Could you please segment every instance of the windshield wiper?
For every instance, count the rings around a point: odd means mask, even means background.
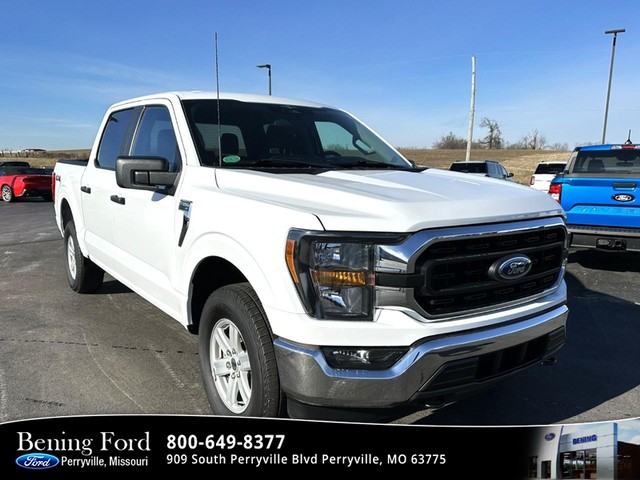
[[[370,160],[360,157],[339,156],[341,157],[332,157],[328,159],[329,166],[347,169],[356,169],[360,168],[365,169],[378,169],[393,170],[414,171],[415,169],[410,166],[389,164]]]
[[[266,158],[262,158],[254,162],[249,166],[254,167],[262,167],[285,168],[297,167],[310,168],[318,168],[327,169],[329,166],[324,162],[321,163],[304,159],[304,157],[276,156],[274,157]]]

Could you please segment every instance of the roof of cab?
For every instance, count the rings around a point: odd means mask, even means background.
[[[589,145],[578,147],[576,147],[575,151],[590,151],[620,149],[640,149],[640,144],[622,143],[624,144],[609,144]]]
[[[320,108],[333,108],[326,105],[309,101],[268,95],[248,94],[222,92],[218,93],[214,91],[172,91],[142,96],[121,101],[114,105],[124,105],[130,103],[158,99],[198,100],[215,100],[218,98],[221,100],[233,100],[245,102],[286,105],[311,107]]]

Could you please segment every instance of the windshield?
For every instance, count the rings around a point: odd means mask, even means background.
[[[271,104],[251,103],[229,100],[220,100],[220,121],[218,129],[218,112],[215,100],[184,100],[185,111],[202,165],[241,168],[313,168],[321,169],[372,168],[414,170],[413,166],[396,151],[363,125],[344,112],[333,109]]]
[[[579,151],[572,168],[572,173],[586,174],[615,175],[628,174],[636,176],[640,175],[640,150],[632,149],[613,149],[609,150],[587,150]]]

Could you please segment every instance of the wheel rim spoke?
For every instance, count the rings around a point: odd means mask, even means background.
[[[244,352],[238,355],[239,370],[243,372],[250,372],[251,368],[248,353]]]
[[[238,381],[238,389],[239,393],[242,398],[243,404],[248,404],[251,394],[251,387],[249,383],[249,379],[247,373],[241,371]]]
[[[235,376],[230,378],[227,388],[227,396],[226,401],[228,405],[237,405],[237,400],[239,383],[237,378]]]
[[[233,371],[228,361],[223,359],[212,361],[212,367],[214,376],[219,377],[223,377],[228,375],[232,373]]]
[[[228,338],[222,329],[216,329],[214,333],[218,348],[220,348],[225,354],[227,351],[231,351],[232,347],[231,346]]]
[[[232,352],[236,353],[240,352],[239,337],[239,333],[237,329],[232,327],[230,327],[229,332],[229,342],[231,349]]]

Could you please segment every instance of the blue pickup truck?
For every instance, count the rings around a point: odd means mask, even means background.
[[[570,234],[571,246],[576,247],[615,250],[640,251],[640,146],[629,141],[624,144],[593,145],[576,148],[572,153],[564,171],[555,177],[549,188],[549,194],[559,202],[567,214],[567,226]]]

